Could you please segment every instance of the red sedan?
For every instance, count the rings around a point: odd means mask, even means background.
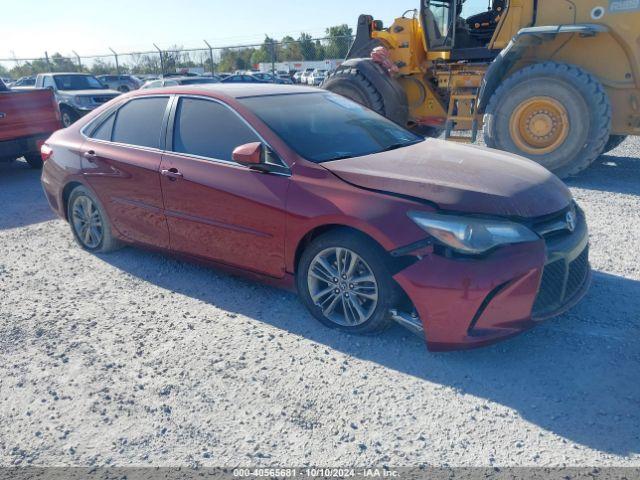
[[[50,138],[43,147],[43,186],[52,208],[69,223],[79,245],[91,252],[109,252],[124,243],[142,245],[251,274],[280,285],[294,287],[312,314],[325,325],[353,333],[377,333],[396,321],[425,337],[432,351],[482,346],[517,334],[570,307],[584,295],[590,282],[586,220],[563,183],[539,165],[510,154],[423,138],[342,97],[318,89],[272,85],[211,85],[140,91],[119,97]]]

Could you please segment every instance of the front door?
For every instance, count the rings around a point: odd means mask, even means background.
[[[159,171],[162,154],[160,148],[161,133],[169,96],[136,99],[130,101],[106,118],[93,132],[89,132],[90,137],[83,145],[83,172],[89,184],[96,192],[101,202],[106,209],[111,223],[120,234],[132,241],[161,248],[169,248],[169,232],[164,214]]]
[[[165,208],[173,250],[279,278],[284,275],[285,199],[290,178],[285,175],[259,173],[232,161],[232,152],[239,145],[262,141],[248,124],[229,107],[213,100],[184,96],[177,102],[172,132],[168,134],[169,151],[163,155],[161,180]]]

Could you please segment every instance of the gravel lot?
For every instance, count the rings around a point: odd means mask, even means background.
[[[569,313],[511,341],[479,351],[438,354],[429,353],[422,342],[398,327],[378,338],[353,338],[323,328],[311,318],[293,295],[131,247],[109,256],[93,256],[75,247],[68,226],[51,215],[40,188],[39,175],[21,162],[0,166],[0,465],[189,465],[222,466],[243,465],[398,466],[422,464],[441,466],[640,466],[640,139],[628,142],[569,184],[587,213],[592,234],[593,287],[585,301]]]

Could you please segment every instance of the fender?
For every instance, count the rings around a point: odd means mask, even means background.
[[[572,25],[557,25],[523,28],[515,35],[508,45],[496,58],[489,67],[482,82],[478,102],[478,112],[483,114],[491,97],[507,74],[520,59],[528,48],[537,46],[542,43],[554,40],[560,35],[567,35],[594,36],[600,33],[605,33],[609,31],[607,26],[593,24],[576,24]]]
[[[383,44],[377,40],[372,38],[372,27],[374,20],[374,16],[364,14],[359,16],[355,39],[347,54],[346,59],[360,58],[364,58],[368,57],[373,49]]]
[[[403,119],[408,120],[409,116],[409,108],[408,99],[406,93],[399,83],[381,66],[373,61],[371,58],[354,58],[348,60],[339,67],[336,72],[338,72],[350,69],[355,69],[362,73],[381,95],[384,103],[386,117],[392,119]]]

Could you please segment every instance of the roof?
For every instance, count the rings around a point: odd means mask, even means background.
[[[132,94],[133,96],[162,93],[169,94],[173,93],[192,94],[201,94],[211,96],[224,96],[237,99],[241,98],[257,96],[282,95],[319,92],[321,90],[317,88],[292,85],[268,84],[241,84],[215,83],[213,84],[202,84],[168,87],[157,89],[151,89],[139,90]]]

